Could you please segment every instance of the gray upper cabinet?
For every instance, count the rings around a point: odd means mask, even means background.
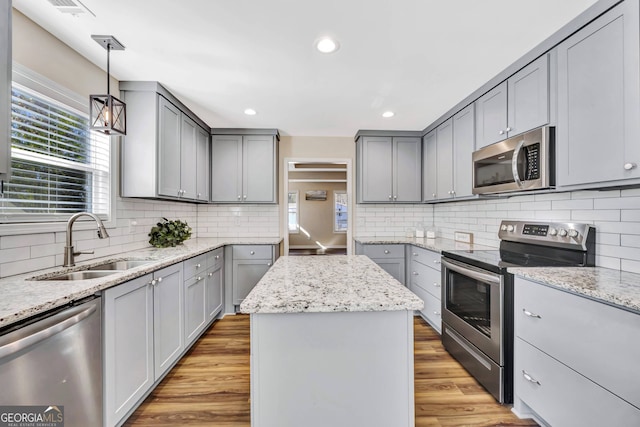
[[[5,1],[0,3],[0,180],[8,180],[10,171],[11,121],[11,92],[12,58],[12,1]]]
[[[472,195],[472,175],[471,158],[475,145],[474,104],[472,104],[444,122],[424,137],[424,175],[423,180],[424,202],[438,201],[460,197],[468,197]]]
[[[358,202],[364,203],[371,202],[379,203],[408,202],[420,202],[422,190],[421,177],[421,141],[420,137],[362,136],[357,139]]]
[[[640,143],[640,72],[638,60],[640,48],[639,14],[637,1],[625,1],[601,16],[558,46],[558,125],[556,130],[557,162],[557,186],[566,186],[588,184],[601,186],[620,185],[622,179],[627,183],[640,182]]]
[[[127,106],[127,133],[121,145],[121,197],[159,198],[177,200],[208,202],[209,165],[208,156],[209,134],[207,126],[157,82],[120,82],[121,95]]]
[[[212,154],[211,195],[211,200],[215,202],[236,203],[277,203],[277,131],[269,131],[271,134],[259,135],[213,135],[211,147]]]
[[[549,123],[549,64],[548,55],[545,54],[525,67],[478,99],[476,103],[476,148],[480,148],[519,134]]]

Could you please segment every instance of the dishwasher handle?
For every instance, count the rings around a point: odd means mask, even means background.
[[[94,304],[87,308],[81,307],[65,311],[54,316],[55,317],[60,317],[60,321],[50,326],[42,327],[26,336],[1,346],[0,349],[0,359],[4,358],[42,341],[63,331],[80,322],[96,312],[96,305]]]

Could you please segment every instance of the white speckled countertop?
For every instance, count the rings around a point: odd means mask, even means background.
[[[242,303],[239,310],[244,313],[290,313],[313,312],[383,311],[418,310],[423,308],[424,302],[367,257],[362,255],[337,255],[335,256],[281,257],[265,275]]]
[[[68,268],[58,267],[0,279],[0,328],[24,319],[90,296],[100,291],[170,265],[226,245],[247,244],[280,244],[281,238],[227,238],[225,239],[191,239],[174,248],[158,248],[150,247],[103,258],[78,263],[75,267]],[[74,281],[41,281],[27,280],[33,277],[82,270],[89,266],[109,261],[131,259],[151,260],[151,263],[100,278]]]
[[[354,238],[355,241],[362,244],[409,244],[429,250],[441,253],[442,251],[461,250],[487,250],[498,249],[496,248],[483,245],[463,243],[454,241],[454,240],[442,238],[433,238],[435,239],[409,237],[405,238],[377,237],[379,238]]]
[[[514,267],[507,270],[513,274],[539,283],[564,290],[640,314],[640,274],[626,272],[598,267],[530,267],[524,268]]]

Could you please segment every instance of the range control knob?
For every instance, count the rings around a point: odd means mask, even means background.
[[[509,232],[513,232],[514,230],[514,226],[512,225],[508,225],[507,227],[507,231]]]
[[[505,231],[507,230],[507,226],[504,224],[502,224],[500,229],[502,230],[500,231]]]
[[[578,237],[579,234],[577,230],[573,229],[570,229],[568,232],[568,236],[572,238]]]
[[[554,228],[550,228],[549,231],[549,235],[552,236],[556,236],[558,234],[558,230]]]
[[[559,236],[564,237],[568,235],[567,230],[563,229],[560,229],[559,232]]]

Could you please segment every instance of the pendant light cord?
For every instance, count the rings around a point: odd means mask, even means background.
[[[109,42],[107,45],[107,95],[110,95],[110,55],[111,45]]]

